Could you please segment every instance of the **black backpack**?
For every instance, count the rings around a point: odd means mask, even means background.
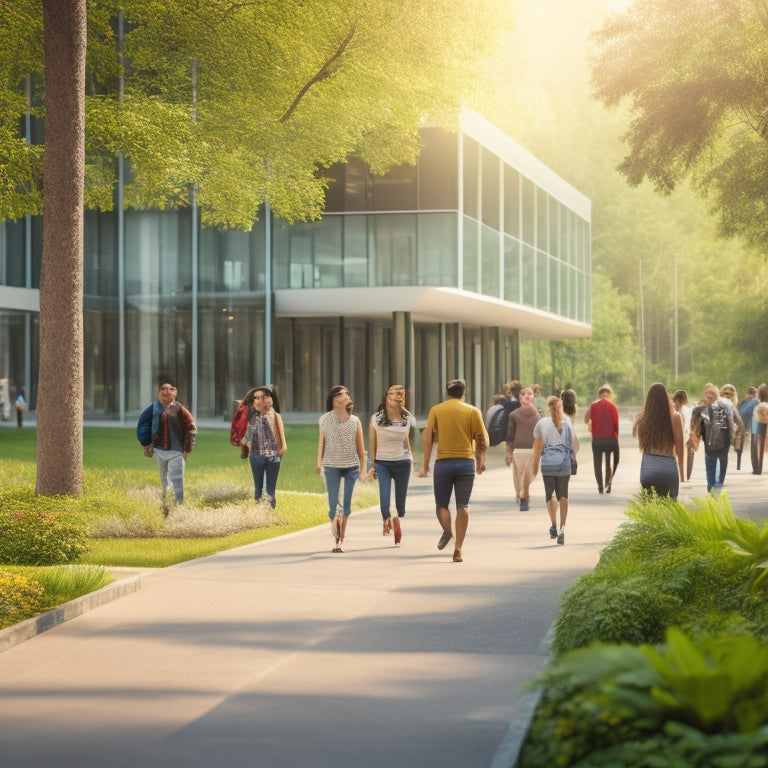
[[[491,447],[498,445],[506,440],[509,423],[509,415],[519,405],[518,401],[514,400],[503,399],[489,408],[486,413],[485,418],[485,423],[489,438],[489,442]]]
[[[711,453],[721,452],[728,449],[731,443],[731,427],[726,409],[716,401],[714,404],[708,407],[702,420],[706,450]]]

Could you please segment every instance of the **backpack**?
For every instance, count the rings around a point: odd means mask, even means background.
[[[489,438],[489,443],[491,447],[498,445],[506,440],[509,423],[509,416],[518,404],[505,399],[491,406],[487,411],[484,419]]]
[[[702,425],[704,429],[705,446],[708,453],[721,452],[728,449],[731,443],[731,427],[726,409],[716,401],[714,404],[708,407],[702,420]]]
[[[244,440],[248,424],[248,417],[250,406],[241,403],[236,410],[231,423],[230,438],[231,445],[239,448],[244,445]]]

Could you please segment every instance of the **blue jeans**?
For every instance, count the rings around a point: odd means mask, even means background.
[[[343,468],[324,467],[323,470],[328,497],[329,507],[329,517],[332,521],[336,515],[340,488],[342,477],[344,480],[344,492],[342,508],[343,514],[348,517],[351,512],[351,500],[354,487],[359,475],[359,466]]]
[[[249,457],[254,481],[255,497],[257,501],[262,498],[265,476],[266,478],[266,492],[270,501],[271,507],[275,508],[276,502],[275,498],[276,484],[280,468],[281,456],[266,456],[263,454],[252,452]]]
[[[404,517],[406,512],[405,507],[407,490],[410,476],[412,463],[410,459],[392,461],[384,460],[374,462],[374,466],[379,485],[380,507],[382,518],[386,520],[390,517],[391,485],[393,479],[395,486],[395,504],[398,517]]]
[[[716,453],[709,453],[705,451],[705,467],[707,482],[707,489],[708,493],[713,487],[722,487],[725,479],[728,463],[728,455],[729,449]],[[719,472],[718,469],[718,461],[719,463]]]

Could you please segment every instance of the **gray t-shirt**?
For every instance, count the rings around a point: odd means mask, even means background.
[[[551,445],[567,444],[565,422],[570,426],[570,417],[563,415],[563,431],[558,431],[550,417],[545,417],[539,420],[535,425],[533,431],[534,438],[541,437],[544,446]]]

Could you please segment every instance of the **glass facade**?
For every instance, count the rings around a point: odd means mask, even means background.
[[[401,166],[378,178],[357,158],[324,171],[328,183],[326,210],[320,222],[288,224],[264,214],[249,233],[201,228],[194,208],[172,211],[85,212],[84,249],[85,418],[132,421],[155,394],[159,376],[176,378],[181,398],[201,418],[229,420],[235,400],[253,385],[272,380],[279,388],[282,410],[315,413],[323,410],[326,390],[335,383],[347,384],[360,409],[371,411],[395,376],[408,386],[414,410],[421,415],[442,396],[445,380],[462,375],[479,406],[515,369],[521,320],[530,309],[588,328],[591,317],[590,221],[580,197],[573,205],[548,173],[515,161],[475,134],[423,128],[423,150],[415,166]],[[386,289],[401,288],[448,289],[513,310],[514,322],[484,320],[483,311],[456,318],[448,302],[441,316],[429,321],[402,308],[386,317],[345,312],[343,300],[312,317],[284,317],[278,309],[281,291],[340,289]],[[3,306],[0,300],[0,387],[24,385],[34,410],[36,385],[37,313]],[[42,247],[42,221],[32,218],[0,224],[0,286],[37,289]]]

